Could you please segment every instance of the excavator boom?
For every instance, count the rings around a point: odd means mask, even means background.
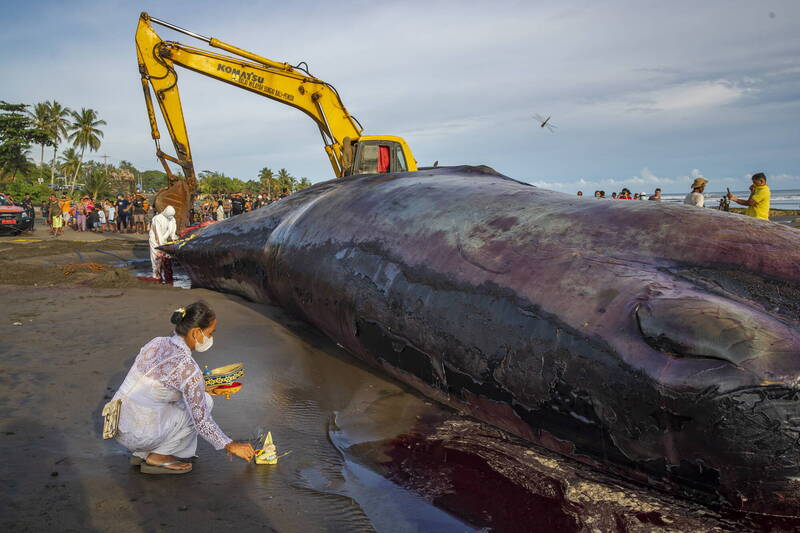
[[[136,33],[136,46],[138,63],[152,135],[156,144],[157,156],[167,172],[170,185],[156,197],[157,210],[169,204],[176,208],[179,225],[184,226],[188,223],[189,205],[197,184],[186,125],[180,100],[176,65],[298,109],[311,118],[318,127],[336,178],[355,173],[416,170],[416,163],[408,146],[402,138],[390,136],[362,136],[362,127],[346,109],[334,87],[308,73],[307,69],[271,60],[216,39],[200,35],[141,13]],[[234,55],[227,55],[170,41],[163,41],[152,28],[153,23],[178,31]],[[153,102],[153,93],[164,118],[175,152],[174,157],[162,151]],[[183,179],[172,173],[169,162],[181,166]]]

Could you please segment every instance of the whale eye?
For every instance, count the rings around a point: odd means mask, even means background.
[[[643,338],[653,348],[671,356],[720,359],[771,375],[797,375],[800,356],[800,335],[786,325],[759,311],[729,300],[710,295],[703,298],[692,297],[680,298],[657,298],[639,306],[635,312]]]

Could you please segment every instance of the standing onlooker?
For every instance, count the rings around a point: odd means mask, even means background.
[[[42,214],[46,224],[50,227],[52,233],[52,221],[50,217],[49,210],[49,201],[54,198],[51,194],[46,201],[42,201],[40,206]]]
[[[632,200],[632,198],[630,190],[626,188],[623,188],[619,195],[618,194],[617,199],[626,200]]]
[[[30,219],[29,231],[34,232],[35,214],[35,210],[33,205],[33,201],[29,193],[25,193],[21,204],[28,214]]]
[[[106,231],[111,232],[116,231],[116,209],[115,204],[108,200],[105,202],[106,206],[107,216]]]
[[[76,203],[75,209],[76,225],[76,229],[81,232],[85,232],[87,219],[86,218],[87,213],[86,206],[87,203],[85,197]]]
[[[577,191],[577,195],[578,197],[582,197],[583,196],[583,192],[581,191]]]
[[[708,182],[705,178],[697,177],[692,184],[692,191],[686,195],[683,204],[699,207],[704,207],[704,201],[705,199],[703,194],[705,186]]]
[[[151,205],[147,197],[144,197],[144,201],[143,205],[145,213],[144,218],[145,232],[149,232],[153,216],[153,210]]]
[[[750,197],[746,200],[742,200],[729,192],[727,196],[729,200],[748,207],[744,215],[765,220],[769,220],[770,203],[771,192],[767,185],[767,179],[764,173],[758,173],[752,175],[752,184],[750,187]]]
[[[52,228],[51,232],[55,237],[63,235],[63,215],[62,208],[63,202],[59,202],[54,195],[51,195],[48,210],[51,216],[51,224]]]
[[[72,207],[70,199],[65,195],[67,194],[62,194],[60,205],[60,209],[62,221],[62,225],[68,225],[70,218],[70,212]]]
[[[617,192],[612,192],[612,199],[617,199],[618,197]]]
[[[216,216],[216,221],[220,221],[225,219],[225,213],[222,200],[217,203]]]
[[[95,209],[97,213],[97,222],[95,228],[96,231],[100,232],[104,232],[107,222],[107,218],[105,210],[102,202],[99,201],[95,203]]]
[[[241,215],[244,211],[244,202],[240,194],[236,193],[231,200],[231,216]]]
[[[144,198],[138,194],[133,198],[131,207],[133,218],[133,233],[144,233],[145,229],[145,221]]]
[[[90,207],[87,203],[86,208],[86,218],[88,230],[92,232],[96,232],[99,225],[99,216],[97,206]]]
[[[649,200],[654,201],[661,201],[662,199],[661,194],[662,190],[660,188],[656,188],[654,194],[649,197]]]
[[[117,199],[116,205],[117,219],[117,229],[119,233],[124,233],[128,226],[127,216],[129,204],[127,200],[124,195],[120,194]]]

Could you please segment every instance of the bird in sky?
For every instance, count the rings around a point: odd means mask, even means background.
[[[547,128],[550,132],[554,132],[557,127],[550,122],[551,116],[546,117],[546,118],[539,114],[535,114],[534,117],[540,124],[540,128]]]

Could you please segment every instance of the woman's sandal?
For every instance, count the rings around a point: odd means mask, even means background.
[[[160,464],[162,465],[150,465],[145,462],[141,463],[140,468],[140,472],[148,474],[184,474],[192,471],[192,466],[186,469],[179,469],[181,470],[166,468],[170,465],[181,464],[183,461],[171,461]]]

